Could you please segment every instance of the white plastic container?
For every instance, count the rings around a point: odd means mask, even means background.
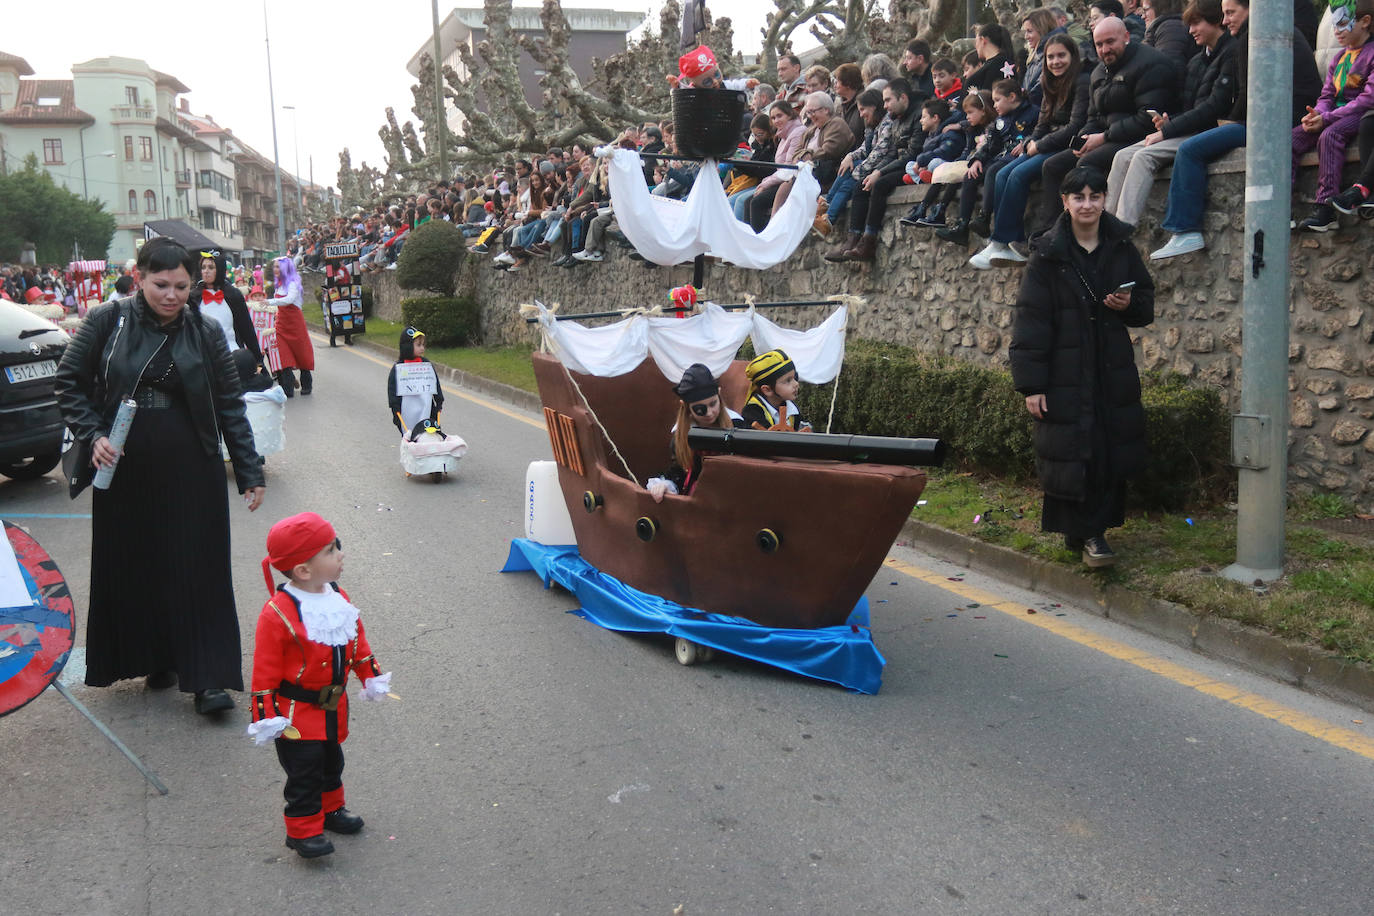
[[[576,545],[576,538],[566,503],[559,484],[557,464],[553,461],[536,461],[529,464],[525,483],[523,512],[525,523],[525,536],[529,539],[548,546]]]
[[[274,386],[267,391],[246,393],[244,397],[246,417],[253,431],[256,451],[263,457],[282,452],[285,447],[284,421],[285,415],[285,395],[280,386]],[[230,457],[226,446],[221,442],[222,459],[228,461]]]

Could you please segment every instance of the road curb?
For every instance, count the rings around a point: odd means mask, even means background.
[[[912,519],[902,528],[901,537],[935,556],[965,568],[993,574],[1017,586],[1066,601],[1205,656],[1222,660],[1302,689],[1374,712],[1374,670],[1226,619],[1199,615],[1184,606],[1140,594],[1124,587],[1094,581],[1090,574]]]

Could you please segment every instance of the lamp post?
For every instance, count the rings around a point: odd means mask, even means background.
[[[291,111],[293,124],[293,145],[295,156],[295,176],[298,193],[298,218],[304,219],[302,185],[299,164],[299,153],[296,108],[292,105],[282,105],[281,109]]]
[[[267,1],[263,0],[264,25],[269,91],[269,108],[271,112],[271,118],[273,141],[273,158],[278,226],[277,239],[279,257],[286,253],[285,233],[286,231],[282,185],[279,162],[276,116],[276,111],[272,78],[270,48],[270,37],[267,13]]]
[[[84,164],[86,160],[94,158],[114,158],[116,154],[113,150],[107,150],[102,152],[80,157],[78,161],[82,168],[83,200],[89,201],[86,170]],[[66,177],[71,177],[69,172]]]

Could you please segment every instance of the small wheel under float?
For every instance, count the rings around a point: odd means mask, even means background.
[[[709,647],[697,644],[683,637],[677,637],[675,644],[675,655],[679,663],[685,666],[689,666],[710,661],[714,656],[714,650]]]
[[[435,483],[442,483],[444,476],[444,471],[435,471],[430,474],[431,480]]]

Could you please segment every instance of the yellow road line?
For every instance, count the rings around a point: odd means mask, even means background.
[[[483,398],[472,395],[460,390],[456,390],[451,393],[473,403],[503,415],[541,430],[548,429],[545,424],[526,415],[515,412]],[[375,363],[389,369],[393,364],[356,348],[344,348],[349,354]],[[322,345],[328,339],[312,332],[312,338],[319,340]]]
[[[1099,635],[1047,613],[1027,614],[1025,605],[1007,601],[1001,596],[950,579],[945,576],[889,557],[885,563],[888,568],[955,594],[982,607],[998,611],[1021,622],[1030,624],[1175,682],[1277,722],[1324,742],[1374,760],[1374,740],[1358,732],[1338,726],[1204,675],[1196,671]]]

